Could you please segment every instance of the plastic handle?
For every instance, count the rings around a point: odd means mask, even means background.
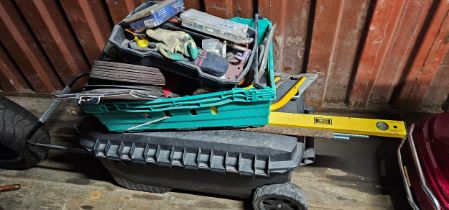
[[[288,91],[278,102],[271,105],[270,107],[270,111],[274,111],[279,109],[286,105],[298,92],[299,87],[307,80],[307,77],[302,77],[295,86]]]

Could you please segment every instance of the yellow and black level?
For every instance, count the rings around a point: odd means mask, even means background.
[[[399,121],[379,119],[357,118],[353,117],[333,116],[309,114],[299,114],[279,112],[270,112],[269,121],[269,125],[278,126],[282,126],[300,128],[320,130],[329,130],[336,133],[351,134],[398,138],[404,138],[407,134],[405,122]]]

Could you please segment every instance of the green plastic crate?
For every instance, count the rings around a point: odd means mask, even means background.
[[[81,107],[86,113],[90,113],[97,117],[109,130],[117,132],[132,131],[136,132],[147,130],[174,129],[193,129],[219,127],[258,127],[268,124],[269,109],[271,102],[276,97],[274,79],[274,59],[272,46],[270,46],[268,68],[267,67],[268,79],[268,86],[261,89],[251,88],[234,88],[230,90],[175,98],[161,98],[151,101],[142,100],[136,101],[108,101],[93,105],[82,105]],[[271,24],[269,20],[265,18],[259,21],[259,32],[264,33]],[[242,22],[251,25],[251,20],[239,18],[233,21]]]

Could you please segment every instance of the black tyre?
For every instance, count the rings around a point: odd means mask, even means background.
[[[35,166],[40,161],[46,157],[48,151],[42,148],[34,147],[26,143],[26,136],[30,131],[38,120],[34,115],[19,105],[0,95],[0,168],[9,169],[26,169]],[[32,140],[33,142],[44,143],[49,143],[50,141],[49,135],[45,132],[43,128],[39,128],[34,134]]]
[[[281,184],[276,184],[268,185],[260,187],[255,190],[252,204],[255,210],[272,210],[276,209],[291,210],[307,210],[308,208],[304,191],[293,183],[285,183]]]

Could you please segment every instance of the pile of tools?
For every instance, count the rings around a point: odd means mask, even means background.
[[[89,80],[81,91],[74,93],[57,93],[57,97],[63,99],[73,99],[79,104],[96,104],[106,100],[155,100],[159,98],[170,98],[201,94],[226,90],[236,87],[246,87],[251,85],[256,88],[262,88],[267,85],[268,76],[265,72],[268,67],[269,53],[275,27],[266,19],[261,19],[256,15],[255,20],[238,18],[230,19],[223,19],[194,9],[184,10],[184,0],[165,0],[160,2],[149,1],[144,3],[132,11],[125,19],[115,26],[108,43],[99,61],[94,61],[90,74]],[[264,33],[260,35],[261,27]]]

